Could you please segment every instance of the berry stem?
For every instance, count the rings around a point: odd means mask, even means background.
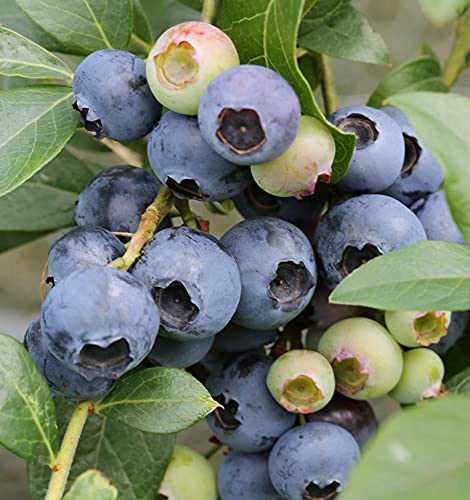
[[[300,425],[305,425],[306,423],[306,416],[303,414],[299,414],[298,416],[298,420]]]
[[[146,54],[150,52],[152,48],[152,44],[144,41],[134,33],[133,33],[131,38],[134,43],[139,46],[144,50]]]
[[[129,165],[137,167],[143,167],[143,159],[141,155],[120,143],[116,141],[112,140],[108,138],[105,138],[100,141],[106,147]]]
[[[328,115],[338,109],[338,100],[336,91],[333,71],[331,61],[331,59],[327,56],[323,54],[320,56],[322,71],[321,87],[324,103],[325,110],[325,114]]]
[[[180,215],[185,225],[193,229],[198,229],[196,219],[189,205],[188,200],[182,199],[175,199],[174,204]]]
[[[453,43],[442,77],[443,82],[449,87],[453,86],[464,67],[467,50],[470,44],[470,10],[465,16],[456,22],[455,36]]]
[[[78,404],[75,408],[65,434],[56,460],[52,468],[52,473],[48,489],[45,500],[60,500],[64,492],[78,443],[89,412],[89,408],[92,404],[89,400]]]
[[[211,24],[214,22],[216,16],[217,6],[217,0],[203,0],[203,3],[201,17],[201,21]]]
[[[224,444],[222,443],[218,443],[214,445],[204,454],[204,457],[208,460],[209,460],[224,447]]]
[[[146,209],[141,218],[137,231],[133,234],[128,247],[124,255],[111,262],[108,266],[126,271],[130,268],[140,255],[143,247],[150,239],[153,235],[158,225],[165,216],[169,213],[174,201],[174,197],[171,191],[164,185],[160,190],[154,201]]]

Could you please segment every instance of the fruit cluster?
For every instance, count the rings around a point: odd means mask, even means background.
[[[374,109],[362,105],[340,109],[327,118],[335,127],[356,135],[356,147],[347,173],[333,186],[329,186],[336,146],[329,128],[319,119],[302,115],[299,100],[291,86],[278,73],[258,65],[240,65],[237,51],[228,36],[210,24],[191,22],[172,27],[158,39],[146,62],[127,52],[107,48],[89,55],[78,67],[74,79],[74,105],[86,129],[99,137],[128,142],[148,135],[148,162],[154,173],[127,165],[113,167],[97,175],[80,195],[75,212],[77,226],[60,234],[49,251],[47,281],[53,285],[43,304],[41,314],[26,331],[25,345],[55,394],[78,400],[97,399],[112,389],[114,380],[143,363],[203,370],[205,383],[219,406],[206,420],[216,438],[231,449],[219,470],[218,487],[222,500],[331,498],[341,491],[364,443],[378,424],[368,400],[389,394],[401,404],[412,404],[441,393],[444,368],[440,357],[429,346],[442,351],[452,319],[447,311],[374,311],[328,304],[327,294],[347,276],[370,259],[429,238],[463,243],[440,188],[443,176],[440,165],[422,143],[403,113],[395,108]],[[206,232],[185,226],[173,227],[171,219],[166,218],[127,272],[112,265],[124,255],[130,238],[138,232],[142,215],[163,188],[171,191],[177,200],[222,201],[233,198],[240,213],[247,218],[227,231],[220,240]],[[159,493],[171,499],[177,490],[205,500],[218,497],[208,466],[193,451],[178,447]],[[181,484],[174,470],[192,463],[199,486]]]

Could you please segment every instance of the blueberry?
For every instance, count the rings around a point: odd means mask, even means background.
[[[427,398],[437,397],[441,393],[444,374],[444,365],[440,357],[434,351],[424,348],[407,350],[403,356],[403,371],[399,382],[389,395],[402,404],[413,404]]]
[[[63,396],[70,399],[79,400],[98,399],[110,390],[113,383],[112,379],[99,378],[89,381],[84,377],[66,367],[53,356],[46,347],[44,337],[41,331],[39,316],[30,325],[25,335],[24,344],[36,365],[48,383],[54,396]]]
[[[294,197],[298,199],[311,195],[315,192],[317,183],[322,182],[329,183],[332,171],[332,166],[335,155],[335,142],[327,127],[321,121],[309,116],[302,116],[297,134],[294,141],[285,153],[274,160],[251,166],[251,172],[256,183],[265,191],[275,196],[282,197]]]
[[[176,445],[172,456],[157,494],[157,499],[178,500],[217,500],[217,487],[215,474],[209,462],[201,454],[186,446],[180,445]]]
[[[300,123],[300,106],[298,98],[291,86],[277,73],[267,68],[254,65],[242,65],[224,71],[210,82],[200,102],[198,116],[201,133],[212,149],[226,159],[238,165],[249,165],[271,161],[286,151],[294,140]]]
[[[151,295],[143,284],[127,273],[109,267],[90,267],[73,272],[58,283],[47,296],[43,304],[41,314],[41,329],[44,335],[46,348],[67,367],[91,381],[98,377],[115,378],[138,365],[149,353],[155,341],[159,326],[159,314]]]
[[[240,268],[242,283],[241,300],[233,320],[236,324],[253,329],[273,329],[285,324],[297,316],[310,303],[317,281],[316,264],[312,246],[304,234],[295,226],[283,220],[271,217],[258,217],[243,221],[226,232],[221,240],[233,254]]]
[[[272,342],[276,339],[278,333],[276,329],[266,330],[256,330],[242,327],[231,322],[219,333],[216,336],[214,347],[218,352],[236,353],[256,349]]]
[[[385,320],[387,328],[396,341],[402,345],[409,347],[415,347],[426,346],[437,343],[441,338],[447,334],[451,316],[451,312],[441,311],[424,312],[422,311],[385,311]]]
[[[332,207],[322,219],[317,227],[314,237],[314,245],[317,251],[321,271],[325,280],[326,285],[331,289],[338,285],[349,274],[365,262],[373,258],[412,244],[426,240],[426,235],[418,218],[406,207],[395,199],[387,196],[374,194],[357,196],[349,199]]]
[[[429,240],[446,241],[462,244],[466,244],[464,238],[453,218],[445,195],[443,191],[438,191],[427,196],[418,201],[411,206],[411,210],[416,214],[423,226]]]
[[[80,226],[69,229],[63,232],[55,239],[50,248],[48,256],[48,280],[54,284],[72,272],[81,268],[96,266],[104,266],[125,253],[125,247],[121,241],[107,230],[103,228],[95,226]]]
[[[269,457],[269,472],[272,483],[280,495],[287,500],[301,500],[334,498],[336,494],[342,491],[349,474],[360,455],[358,444],[350,433],[341,427],[330,423],[322,422],[311,422],[293,429],[283,435],[275,445]]]
[[[76,69],[73,81],[74,109],[80,112],[80,118],[86,129],[95,133],[97,138],[101,139],[107,137],[119,141],[131,141],[144,137],[151,129],[161,116],[161,106],[155,99],[147,83],[145,72],[145,62],[131,53],[114,49],[104,49],[91,54],[82,61]]]
[[[256,352],[249,352],[240,355],[222,369],[211,374],[207,380],[206,385],[212,395],[223,407],[217,409],[207,417],[209,426],[214,434],[221,442],[238,451],[249,452],[257,452],[269,450],[280,436],[294,425],[296,415],[287,412],[277,404],[271,396],[266,386],[266,377],[272,362],[267,356]]]
[[[328,116],[328,120],[341,130],[345,132],[353,132],[356,136],[356,143],[354,153],[347,172],[336,185],[338,191],[354,193],[373,193],[382,192],[394,183],[400,174],[405,153],[405,147],[400,127],[392,118],[382,111],[365,106],[352,106],[343,108]]]
[[[284,500],[274,489],[269,478],[268,467],[269,452],[257,453],[246,453],[235,451],[231,451],[225,458],[219,468],[218,475],[218,487],[221,500],[239,500],[243,498],[247,500]]]
[[[440,339],[438,343],[430,345],[431,349],[439,354],[444,354],[462,337],[464,333],[470,317],[470,312],[466,311],[462,312],[451,312],[451,320],[448,329],[447,334]]]
[[[417,136],[415,131],[408,120],[406,116],[399,108],[391,107],[386,107],[381,110],[395,120],[401,130],[405,148],[404,157],[400,174],[396,181],[388,188],[383,192],[386,194],[400,201],[408,206],[422,197],[428,194],[436,192],[442,183],[443,179],[443,172],[439,163]]]
[[[150,163],[157,177],[180,198],[185,198],[209,201],[218,201],[227,199],[239,193],[247,186],[251,179],[250,172],[246,169],[229,162],[221,157],[210,148],[202,137],[198,125],[197,118],[182,115],[172,112],[167,112],[152,132],[148,144],[148,155]]]
[[[239,59],[237,51],[231,39],[223,32],[213,25],[201,22],[185,22],[170,28],[159,37],[151,51],[147,60],[147,76],[151,90],[160,102],[171,110],[188,115],[196,115],[201,97],[208,84],[213,78],[224,70],[239,64]]]
[[[132,233],[137,230],[141,215],[156,196],[161,186],[157,179],[151,174],[143,169],[129,166],[116,166],[101,172],[92,179],[80,195],[75,210],[75,218],[78,225],[94,225],[102,227],[114,232]]]
[[[186,340],[213,336],[224,328],[233,316],[239,302],[241,288],[239,271],[236,262],[216,238],[203,232],[183,227],[175,229],[166,229],[156,234],[145,247],[142,256],[131,271],[134,276],[144,282],[150,290],[159,309],[163,328],[160,334],[173,339]]]
[[[403,366],[403,358],[401,349],[394,339],[382,325],[370,319],[358,317],[342,320],[328,329],[321,338],[318,347],[318,351],[325,356],[332,365],[335,374],[336,384],[336,390],[342,394],[353,399],[364,400],[384,396],[396,385],[401,375]]]
[[[207,337],[199,339],[192,339],[184,342],[163,337],[162,335],[159,335],[148,357],[150,361],[159,365],[180,368],[187,368],[199,362],[204,358],[211,348],[214,341],[214,337]]]
[[[307,416],[307,420],[311,422],[327,422],[341,426],[351,433],[358,443],[361,448],[371,436],[377,430],[378,422],[373,409],[367,401],[357,401],[343,396],[336,392],[332,399],[327,406],[319,411]]]

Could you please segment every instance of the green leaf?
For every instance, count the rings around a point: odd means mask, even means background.
[[[165,434],[179,432],[191,426],[205,417],[219,405],[211,397],[207,389],[192,376],[183,370],[172,368],[158,367],[146,369],[131,373],[118,381],[111,392],[96,407],[97,413],[142,431]]]
[[[452,214],[466,241],[470,243],[470,171],[468,163],[470,156],[470,110],[470,99],[456,94],[444,94],[429,92],[419,92],[394,96],[388,100],[389,103],[403,109],[422,141],[439,161],[445,172],[444,187]]]
[[[201,10],[202,8],[202,0],[178,0],[180,3],[186,6],[196,10]]]
[[[131,43],[129,47],[129,51],[136,54],[147,55],[149,47],[151,48],[154,42],[152,32],[147,15],[140,2],[140,0],[132,0],[133,16],[133,31],[131,39]]]
[[[103,169],[93,164],[83,162],[71,153],[64,149],[54,160],[20,187],[0,199],[0,231],[39,231],[52,230],[74,225],[74,209],[78,196],[93,176]]]
[[[217,20],[219,26],[229,35],[236,46],[243,64],[256,64],[268,67],[276,71],[290,83],[299,97],[303,113],[314,117],[322,121],[329,129],[333,135],[336,145],[336,154],[333,166],[332,182],[337,182],[347,169],[354,150],[355,138],[354,134],[345,134],[329,123],[321,112],[315,101],[310,85],[299,69],[296,56],[297,34],[304,7],[304,0],[224,0]]]
[[[440,64],[439,56],[437,54],[429,43],[425,41],[423,41],[421,45],[421,55],[426,57],[430,57],[436,60]]]
[[[127,49],[131,38],[133,20],[131,0],[60,0],[16,0],[20,8],[36,23],[45,31],[57,40],[66,52],[73,54],[87,55],[97,50],[108,48]]]
[[[29,462],[53,463],[57,447],[58,439],[54,405],[48,384],[42,376],[30,356],[21,343],[9,336],[0,333],[0,444],[15,454]]]
[[[100,471],[91,469],[83,473],[77,478],[68,492],[64,497],[64,500],[80,500],[93,498],[95,500],[115,500],[118,495],[118,491]]]
[[[313,92],[320,84],[322,76],[322,70],[320,58],[320,55],[312,53],[308,53],[299,59],[298,60],[299,68],[304,76],[308,82]]]
[[[451,379],[446,382],[446,389],[451,392],[457,394],[470,395],[470,367],[467,368],[452,377]]]
[[[342,281],[330,296],[331,303],[351,304],[372,307],[377,309],[434,311],[439,310],[460,311],[470,309],[470,247],[453,243],[434,241],[424,241],[375,258],[360,267]]]
[[[130,428],[118,422],[95,415],[90,414],[79,442],[68,483],[68,488],[78,476],[89,469],[97,469],[103,472],[110,480],[113,485],[119,490],[120,498],[127,500],[153,500],[162,480],[173,451],[175,440],[175,435],[161,435],[146,433]],[[28,473],[31,493],[33,500],[44,500],[51,472],[48,467],[34,465],[28,467]],[[74,406],[69,404],[62,399],[57,399],[56,404],[61,437],[63,435]],[[85,496],[84,499],[93,498]]]
[[[426,90],[438,92],[448,92],[448,89],[441,79],[441,68],[439,62],[432,56],[424,56],[419,58],[405,63],[395,68],[386,75],[384,79],[380,82],[371,95],[367,103],[368,106],[380,108],[384,105],[384,101],[392,95],[416,91]]]
[[[0,28],[0,74],[8,76],[17,76],[26,78],[41,79],[73,79],[73,74],[63,61],[40,46],[30,40],[15,32],[5,28]]]
[[[391,61],[389,52],[381,36],[371,28],[366,18],[350,4],[350,0],[317,0],[305,16],[300,27],[298,43],[304,48],[338,58],[360,62],[376,64],[389,65]]]
[[[0,196],[12,191],[31,177],[59,153],[78,127],[78,114],[72,109],[72,90],[68,87],[52,86],[32,86],[0,92]]]
[[[420,4],[425,16],[429,18],[435,25],[440,26],[461,15],[470,4],[470,0],[420,0]]]
[[[45,236],[49,232],[11,232],[0,232],[0,253],[7,251],[30,242],[41,237]]]
[[[341,494],[341,500],[439,500],[446,498],[457,500],[467,498],[470,487],[470,443],[468,430],[470,426],[470,397],[450,396],[424,403],[420,406],[405,410],[399,414],[388,419],[365,449],[364,453],[351,475],[346,486],[345,492]]]

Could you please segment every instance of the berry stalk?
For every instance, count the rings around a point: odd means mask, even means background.
[[[182,219],[184,224],[188,227],[195,229],[199,229],[197,224],[196,219],[189,205],[188,200],[179,199],[175,199],[174,204],[179,213],[179,215]]]
[[[217,0],[204,0],[203,3],[202,11],[201,16],[201,21],[211,24],[212,24],[215,19],[216,15],[217,7]]]
[[[444,83],[450,87],[452,87],[463,69],[468,46],[470,45],[470,13],[467,13],[464,17],[456,22],[456,28],[454,41],[443,73],[442,79]]]
[[[336,91],[333,71],[331,61],[331,59],[327,56],[322,53],[321,58],[322,73],[321,86],[325,109],[325,113],[327,116],[338,109],[338,99]]]

